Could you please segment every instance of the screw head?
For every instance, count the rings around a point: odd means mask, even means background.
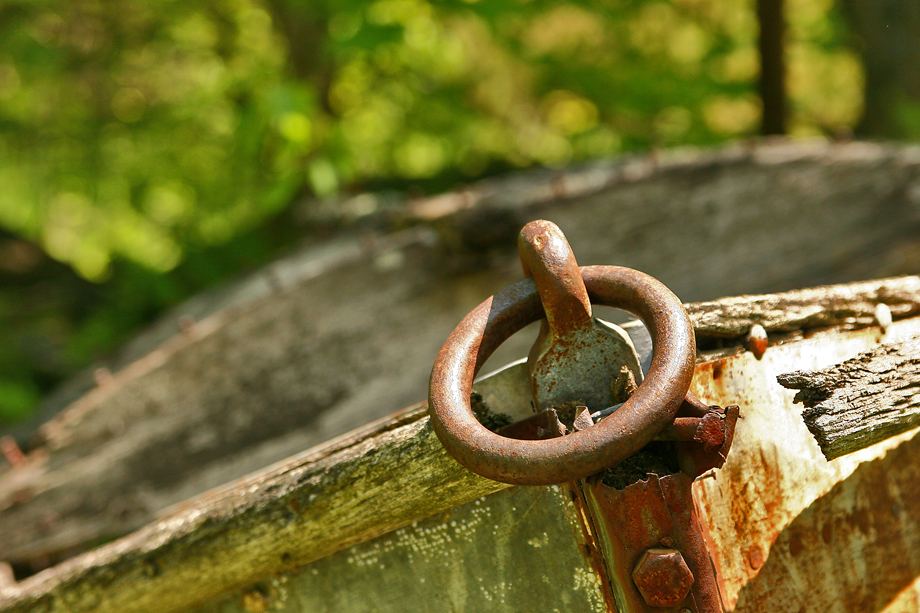
[[[652,607],[673,607],[678,605],[686,598],[694,581],[693,575],[679,551],[672,548],[651,548],[643,553],[636,565],[632,574],[633,579],[636,586],[648,605]]]

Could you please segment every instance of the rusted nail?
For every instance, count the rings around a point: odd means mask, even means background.
[[[27,463],[27,459],[25,455],[19,447],[16,441],[12,436],[7,435],[0,438],[0,451],[11,467],[15,468],[23,465]]]
[[[679,551],[672,548],[653,548],[644,552],[632,573],[633,581],[646,602],[650,607],[673,607],[679,605],[687,596],[694,581],[693,575]]]
[[[883,303],[877,303],[875,310],[875,318],[882,332],[886,333],[893,321],[891,311],[887,304]]]
[[[655,438],[655,440],[674,441],[686,441],[697,440],[699,436],[699,431],[703,423],[703,419],[695,417],[678,417],[669,425],[664,428]],[[717,444],[721,445],[721,439]]]
[[[768,337],[765,329],[759,324],[753,324],[747,338],[746,345],[749,350],[753,353],[758,360],[762,358],[767,348],[768,342]]]
[[[723,410],[719,407],[714,405],[707,405],[693,394],[688,391],[677,413],[683,417],[702,418],[710,413]],[[591,416],[595,423],[612,414],[622,406],[622,404],[617,404],[613,406],[591,414]],[[687,424],[693,423],[695,428],[699,423],[699,420],[692,422],[682,422]],[[683,438],[678,440],[690,440],[694,438],[692,434],[687,438]],[[675,439],[666,439],[669,440],[677,440]]]
[[[755,544],[750,547],[748,551],[748,561],[752,569],[759,570],[763,565],[764,561],[762,552],[758,545]]]

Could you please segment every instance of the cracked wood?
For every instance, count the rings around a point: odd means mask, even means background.
[[[708,302],[693,303],[686,306],[697,337],[737,338],[748,333],[752,325],[761,324],[767,332],[787,332],[835,326],[846,328],[866,327],[875,324],[875,308],[880,302],[888,305],[894,318],[904,318],[920,312],[920,277],[911,276],[839,285],[818,287],[781,293],[756,296],[740,296]]]
[[[920,336],[900,342],[881,345],[856,357],[826,369],[812,372],[797,371],[779,376],[777,381],[786,388],[799,390],[794,400],[804,404],[803,419],[824,453],[829,460],[854,452],[911,429],[920,426]]]

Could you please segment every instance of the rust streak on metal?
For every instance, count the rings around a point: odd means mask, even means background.
[[[717,581],[713,574],[706,542],[691,494],[693,478],[682,473],[663,476],[649,474],[647,480],[637,482],[621,490],[606,485],[599,479],[594,479],[585,486],[588,505],[598,522],[596,529],[607,559],[618,606],[622,611],[643,612],[658,606],[684,606],[695,612],[722,612]],[[668,581],[658,585],[649,573],[639,572],[642,584],[624,579],[636,579],[636,572],[644,569],[641,562],[647,551],[663,547],[679,551],[688,569],[693,569],[690,585],[681,598],[676,597],[677,590],[668,587]]]
[[[606,556],[610,561],[609,575],[620,609],[634,613],[650,612],[658,607],[681,607],[695,613],[716,613],[722,611],[722,588],[710,552],[711,539],[701,520],[691,489],[694,480],[708,470],[722,466],[734,436],[735,425],[739,415],[738,407],[732,405],[726,409],[705,405],[690,394],[679,412],[697,417],[677,417],[671,431],[683,430],[676,438],[677,459],[681,472],[665,475],[648,474],[646,480],[634,483],[621,490],[607,485],[600,477],[594,478],[584,494],[597,520],[596,530],[601,538]],[[662,547],[676,550],[692,575],[686,590],[680,588],[681,571],[674,566],[674,556],[668,557],[669,562],[655,557],[661,564],[649,567],[650,552]],[[626,580],[631,569],[635,585]]]
[[[655,440],[682,441],[696,440],[700,442],[707,441],[707,444],[721,446],[724,439],[724,425],[719,425],[720,420],[717,415],[713,414],[716,419],[714,421],[705,417],[701,418],[695,417],[678,417],[657,436]]]

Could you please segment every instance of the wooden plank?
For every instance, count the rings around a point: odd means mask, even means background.
[[[509,487],[468,472],[447,455],[429,425],[426,404],[402,411],[253,475],[178,506],[164,518],[118,542],[65,563],[0,592],[0,611],[41,611],[76,613],[83,611],[177,611],[282,568],[301,565],[482,496]],[[476,381],[476,389],[498,406],[506,407],[513,415],[529,409],[526,367],[520,362]]]
[[[198,613],[250,613],[268,611],[275,613],[406,613],[445,613],[486,611],[494,613],[569,611],[581,613],[607,613],[600,578],[583,553],[583,540],[569,492],[560,487],[513,487],[470,502],[299,568],[286,568],[261,581],[218,599],[199,609]]]
[[[337,445],[332,452],[322,449],[276,469],[245,480],[230,489],[196,502],[117,542],[71,560],[27,580],[13,588],[0,590],[0,610],[7,612],[43,611],[49,613],[177,611],[292,565],[304,564],[357,542],[367,540],[433,514],[507,487],[468,472],[448,456],[433,432],[423,409],[408,414],[396,428],[390,423]]]
[[[920,425],[920,336],[901,342],[881,345],[845,362],[817,371],[798,371],[780,375],[777,381],[786,388],[799,390],[794,401],[803,403],[806,409],[801,416],[828,459],[834,459],[867,447]]]
[[[742,296],[686,305],[697,337],[737,338],[748,333],[753,325],[760,324],[769,332],[788,332],[839,326],[853,328],[876,325],[876,306],[881,303],[887,304],[894,318],[903,318],[920,313],[920,277],[911,276],[833,286],[826,286],[760,296]]]

